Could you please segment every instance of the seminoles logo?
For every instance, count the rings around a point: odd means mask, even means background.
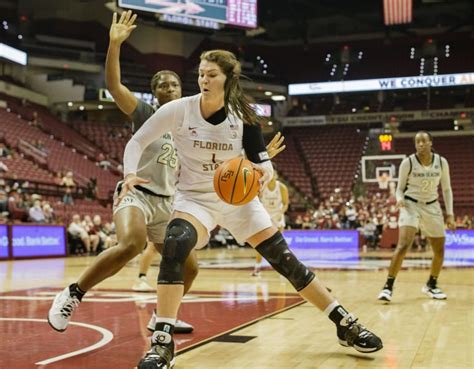
[[[221,179],[224,183],[225,182],[230,179],[234,175],[234,171],[230,170],[229,170],[225,172],[224,175],[221,176]]]
[[[244,187],[244,195],[246,194],[247,182],[247,176],[250,172],[251,171],[247,168],[243,168],[242,173],[243,171]]]

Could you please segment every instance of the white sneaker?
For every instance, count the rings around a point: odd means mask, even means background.
[[[68,286],[61,292],[55,296],[53,303],[48,313],[48,322],[51,327],[55,330],[59,332],[65,331],[73,314],[75,310],[80,304],[80,300],[76,296],[71,296],[70,291]]]
[[[251,274],[251,276],[256,277],[261,277],[261,271],[259,270],[254,270]]]
[[[388,289],[384,289],[379,293],[378,298],[378,300],[382,300],[385,301],[390,302],[392,298],[392,290]]]
[[[132,287],[133,292],[134,291],[141,292],[147,292],[154,291],[156,290],[156,286],[154,289],[152,286],[150,286],[147,280],[146,276],[141,276]]]
[[[174,333],[191,333],[194,329],[194,327],[190,324],[181,320],[177,319],[176,321]],[[157,318],[155,309],[154,309],[151,317],[147,325],[147,329],[152,332],[154,332]]]
[[[430,287],[426,285],[424,286],[423,286],[421,291],[432,299],[443,300],[447,299],[447,295],[439,288],[430,288]]]

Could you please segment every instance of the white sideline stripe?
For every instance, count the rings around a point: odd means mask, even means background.
[[[35,363],[35,365],[46,365],[69,358],[85,353],[95,350],[104,346],[110,342],[114,338],[113,333],[106,329],[101,327],[89,324],[77,322],[71,322],[68,324],[86,328],[94,330],[102,334],[101,340],[94,344],[86,347],[82,349],[71,352],[51,358]],[[17,321],[34,322],[47,323],[46,319],[20,318],[4,318],[0,317],[0,321]]]

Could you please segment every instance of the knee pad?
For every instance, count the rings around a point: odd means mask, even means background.
[[[193,249],[197,242],[197,231],[191,223],[183,219],[177,218],[171,221],[167,227],[162,255],[162,260],[160,264],[160,271],[158,277],[158,284],[184,284],[184,264],[191,250]]]
[[[298,291],[303,289],[314,279],[315,274],[299,261],[289,248],[285,240],[280,232],[277,233],[257,246],[256,251],[260,253],[272,266],[275,270],[285,277],[293,286]]]

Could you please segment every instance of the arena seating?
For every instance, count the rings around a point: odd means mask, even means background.
[[[98,185],[98,198],[105,199],[109,198],[110,192],[113,188],[119,177],[106,170],[100,168],[85,156],[78,153],[76,149],[67,147],[64,142],[55,139],[52,135],[48,135],[38,128],[32,126],[26,121],[20,118],[15,114],[9,112],[4,109],[0,109],[0,130],[3,131],[5,142],[12,147],[17,147],[19,138],[31,142],[41,140],[44,144],[48,153],[48,167],[51,172],[64,172],[70,170],[74,172],[75,179],[78,185],[83,186],[88,182],[89,178],[96,177]]]

